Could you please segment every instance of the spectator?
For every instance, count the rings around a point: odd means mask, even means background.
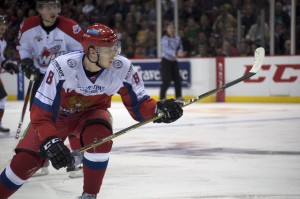
[[[269,28],[268,24],[264,22],[262,25],[261,19],[259,14],[256,19],[256,23],[251,26],[245,38],[247,39],[245,40],[252,42],[262,45],[263,41],[267,41],[269,38]]]
[[[187,25],[184,31],[184,34],[185,36],[189,41],[191,48],[191,56],[195,55],[196,47],[196,43],[198,35],[199,30],[199,26],[198,25],[195,21],[194,18],[190,17],[189,16]]]
[[[283,6],[281,2],[277,1],[275,5],[275,22],[284,24],[288,30],[290,26],[290,18],[288,13],[287,12],[283,10]]]
[[[291,55],[291,42],[288,38],[284,43],[284,53],[282,54],[287,55]]]
[[[206,14],[202,14],[200,18],[199,27],[199,31],[204,32],[207,38],[208,37],[210,36],[212,32],[212,28],[209,20],[208,19],[208,18]]]
[[[237,52],[239,56],[249,56],[250,54],[250,47],[245,41],[241,41],[238,46],[238,52]]]
[[[207,45],[205,44],[200,44],[198,47],[197,55],[194,57],[208,57],[207,49]]]
[[[244,31],[244,35],[241,36],[244,37],[245,37],[245,34],[247,34],[250,28],[255,22],[256,21],[253,8],[251,4],[250,6],[249,3],[245,8],[243,12],[243,15],[241,19],[241,26],[242,24],[245,28]]]
[[[236,21],[234,17],[229,13],[229,9],[230,5],[228,4],[223,4],[220,9],[220,13],[217,17],[213,25],[213,30],[214,32],[217,28],[217,24],[220,22],[222,22],[225,29],[227,28],[231,28]]]
[[[286,33],[286,29],[284,25],[285,24],[280,23],[276,23],[275,26],[274,42],[275,50],[275,55],[285,54],[285,49],[284,44],[287,38],[288,38],[288,34]]]
[[[82,11],[85,15],[89,15],[94,9],[95,7],[93,3],[93,0],[85,0],[85,3],[83,7],[82,6]]]
[[[237,52],[236,48],[232,45],[226,40],[224,38],[221,50],[219,55],[222,56],[227,56],[225,57],[233,56],[237,56]]]

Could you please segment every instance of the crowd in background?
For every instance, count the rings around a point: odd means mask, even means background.
[[[269,0],[178,0],[179,35],[182,39],[184,50],[187,52],[186,57],[238,56],[244,56],[253,55],[253,50],[258,46],[264,46],[268,54],[270,33],[269,28]],[[61,14],[78,22],[82,29],[95,22],[103,23],[110,26],[117,34],[122,43],[122,53],[129,58],[157,58],[156,36],[156,0],[61,0]],[[0,15],[6,15],[8,27],[5,37],[8,42],[7,53],[8,57],[16,57],[16,41],[18,34],[19,26],[25,18],[32,16],[37,15],[35,8],[35,1],[31,0],[2,0],[0,3]],[[274,38],[275,55],[286,55],[290,54],[290,35],[291,7],[290,0],[275,0],[275,23]],[[174,4],[172,0],[162,0],[162,28],[174,20]],[[296,54],[300,54],[300,6],[298,0],[296,11]],[[241,38],[238,42],[237,31],[237,10],[241,11],[241,27],[240,32]],[[265,24],[261,24],[260,15],[263,8],[265,15]],[[260,28],[263,28],[265,34],[261,34]]]

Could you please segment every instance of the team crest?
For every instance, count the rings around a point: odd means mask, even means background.
[[[73,28],[73,32],[74,34],[78,34],[79,33],[81,29],[79,25],[74,25]]]
[[[40,54],[37,58],[37,61],[41,67],[48,67],[51,61],[52,60],[61,55],[64,54],[64,51],[60,51],[61,47],[60,45],[57,45],[53,47],[48,49],[49,48],[44,47]]]
[[[77,64],[77,62],[73,59],[69,59],[68,58],[67,63],[71,68],[74,68]]]
[[[116,60],[113,62],[113,66],[118,69],[120,69],[123,65],[123,64],[120,60]]]
[[[37,35],[33,38],[39,42],[43,39],[42,38],[40,35]]]

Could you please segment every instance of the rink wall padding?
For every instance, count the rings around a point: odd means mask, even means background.
[[[276,103],[280,102],[287,103],[300,103],[300,56],[266,56],[261,70],[254,76],[227,89],[223,92],[218,93],[201,100],[200,102],[243,102]],[[252,66],[254,58],[250,57],[225,57],[203,58],[187,58],[179,59],[179,65],[183,86],[183,94],[185,99],[193,98],[215,88],[240,77],[250,70]],[[159,70],[160,64],[160,59],[135,59],[131,62],[139,71],[144,81],[147,92],[153,99],[158,99],[159,91],[159,87],[161,83]],[[29,80],[21,75],[24,74],[15,75],[11,75],[7,73],[2,73],[1,78],[8,95],[8,100],[24,100],[24,90],[27,90]],[[167,93],[168,98],[174,97],[174,89],[172,84]],[[116,94],[113,98],[114,101],[121,101],[120,97]]]

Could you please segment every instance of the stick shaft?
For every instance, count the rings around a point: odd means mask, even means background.
[[[27,90],[25,97],[24,103],[23,106],[21,115],[17,130],[15,137],[15,139],[18,139],[21,132],[23,122],[27,108],[27,106],[31,93],[34,81],[34,77],[35,76],[31,75]]]

